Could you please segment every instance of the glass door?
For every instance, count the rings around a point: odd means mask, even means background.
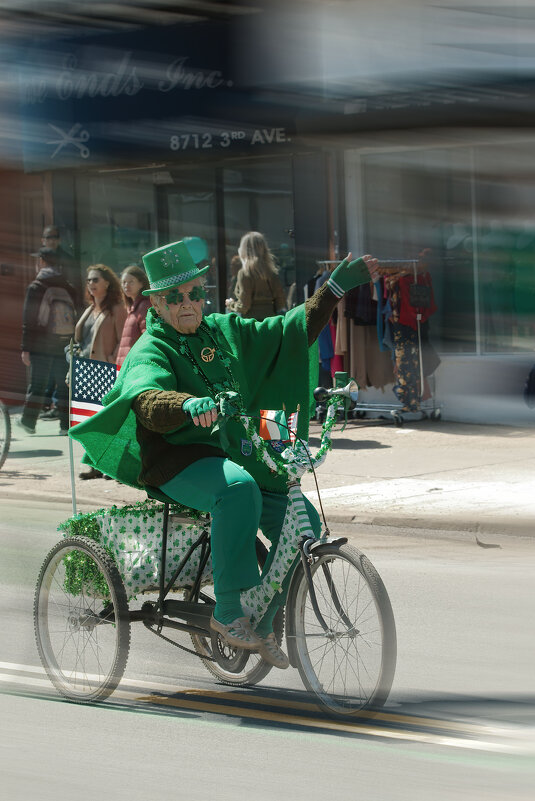
[[[219,290],[220,276],[225,274],[226,266],[219,257],[218,233],[220,226],[217,202],[216,169],[176,169],[169,173],[169,184],[159,189],[158,236],[160,244],[177,241],[189,237],[198,237],[201,241],[199,251],[204,250],[201,267],[210,265],[210,269],[206,275],[206,295],[205,314],[222,310]]]

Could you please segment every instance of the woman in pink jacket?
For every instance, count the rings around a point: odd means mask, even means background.
[[[150,299],[141,295],[142,291],[149,288],[149,283],[145,272],[139,267],[135,265],[129,265],[121,274],[121,284],[124,301],[127,311],[127,315],[118,349],[117,360],[117,365],[121,366],[129,350],[145,330],[146,326],[146,316],[150,303]]]

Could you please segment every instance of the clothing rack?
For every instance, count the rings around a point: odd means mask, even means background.
[[[404,422],[421,420],[430,417],[434,419],[440,419],[440,409],[435,405],[434,390],[430,402],[421,400],[425,384],[422,349],[421,328],[422,313],[417,311],[416,316],[417,327],[420,389],[419,410],[414,412],[402,411],[402,403],[387,403],[357,402],[353,411],[353,417],[362,417],[368,412],[380,416],[384,414],[389,414],[396,426],[402,426]],[[387,280],[395,281],[403,276],[414,275],[414,283],[417,283],[418,274],[428,272],[428,266],[420,260],[408,259],[379,259],[379,265],[376,272]]]
[[[418,311],[416,315],[420,380],[420,389],[419,410],[414,412],[402,411],[403,403],[357,402],[350,414],[355,418],[363,418],[368,413],[380,418],[387,415],[392,419],[396,426],[402,426],[405,421],[418,421],[426,418],[439,419],[441,415],[440,409],[435,405],[434,386],[431,399],[422,402],[421,398],[424,390],[425,382],[422,351],[421,324],[422,315]],[[418,273],[428,272],[428,266],[421,259],[379,259],[377,274],[387,279],[396,280],[405,275],[413,275],[416,284]],[[316,419],[321,419],[324,410],[319,406],[316,411]],[[338,264],[338,261],[326,261],[316,262],[320,265]]]

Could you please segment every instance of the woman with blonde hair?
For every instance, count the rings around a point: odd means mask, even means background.
[[[127,315],[120,342],[117,357],[117,365],[121,366],[132,346],[146,329],[146,316],[150,303],[150,299],[143,296],[142,292],[150,287],[145,271],[136,265],[128,265],[121,274],[121,284],[124,304],[127,310]]]
[[[236,300],[229,299],[225,302],[227,309],[237,313],[243,317],[253,318],[260,321],[270,316],[282,314],[286,311],[286,301],[284,291],[278,275],[278,269],[264,237],[261,233],[252,231],[244,235],[241,240],[238,251],[242,266],[238,273],[235,290]]]

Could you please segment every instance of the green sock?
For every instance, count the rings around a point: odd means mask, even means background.
[[[279,608],[277,605],[270,605],[264,616],[255,628],[255,632],[259,637],[264,638],[273,631],[273,621],[276,614]]]
[[[227,591],[218,593],[216,599],[216,603],[214,611],[214,617],[221,623],[228,625],[233,622],[236,618],[243,617],[244,615],[241,605],[239,591]]]

